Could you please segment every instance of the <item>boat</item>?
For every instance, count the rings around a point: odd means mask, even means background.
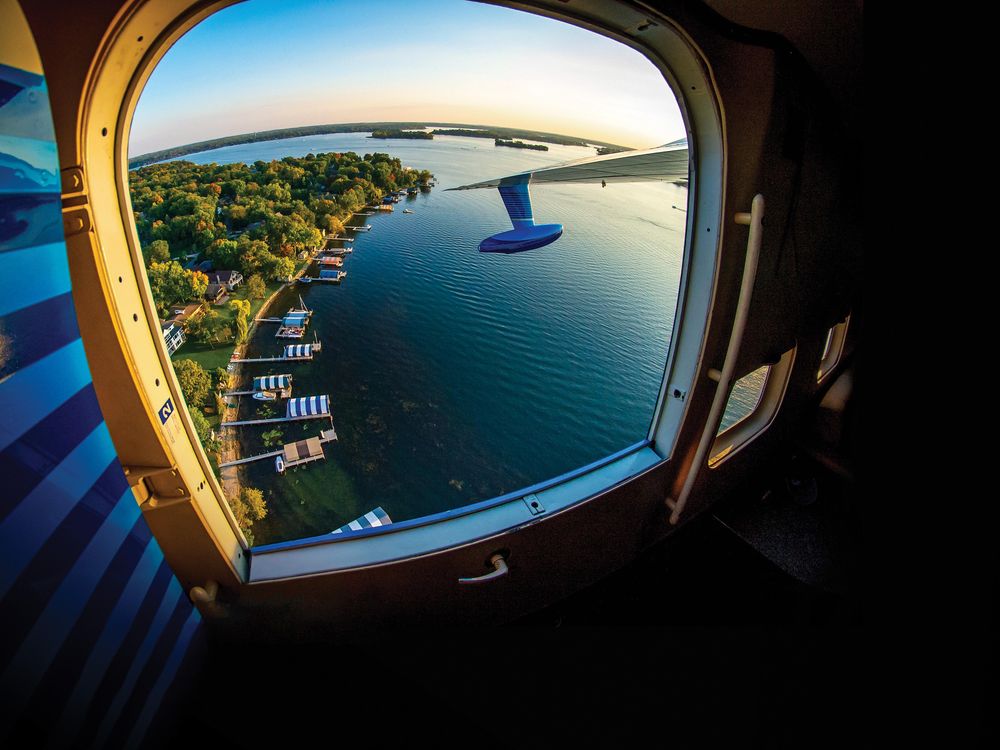
[[[275,469],[278,474],[283,474],[285,470],[285,466],[283,456],[279,454],[275,458]]]
[[[411,214],[414,213],[412,210],[408,209],[403,209],[403,213]]]
[[[310,283],[312,280],[312,278],[307,276],[303,276],[298,279],[299,283]]]
[[[277,399],[277,395],[273,392],[269,391],[261,391],[253,394],[253,398],[260,401],[273,401]]]

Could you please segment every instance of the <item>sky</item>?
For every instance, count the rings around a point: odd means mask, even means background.
[[[191,30],[168,51],[150,77],[137,106],[131,130],[130,156],[217,137],[301,125],[378,121],[431,121],[503,126],[544,131],[642,148],[664,144],[686,135],[675,97],[661,74],[643,55],[617,42],[561,22],[508,9],[455,0],[250,0],[220,11]]]

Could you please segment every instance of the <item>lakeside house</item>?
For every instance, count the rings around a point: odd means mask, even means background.
[[[188,320],[192,320],[200,316],[204,311],[204,307],[202,303],[190,303],[185,306],[175,306],[170,309],[170,317],[164,322],[172,322],[179,326],[183,326]]]
[[[182,325],[173,320],[161,321],[161,328],[164,341],[166,345],[168,355],[172,355],[186,340],[183,331]]]
[[[240,272],[233,270],[218,270],[207,273],[209,285],[222,285],[229,291],[233,291],[239,284],[243,282],[243,277]]]
[[[207,287],[204,297],[210,304],[217,305],[224,303],[228,294],[228,287],[224,284],[210,283]]]

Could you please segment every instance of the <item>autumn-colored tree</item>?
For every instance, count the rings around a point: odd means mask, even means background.
[[[266,285],[262,277],[258,274],[252,274],[247,280],[246,285],[247,295],[248,299],[263,299],[266,295]]]
[[[169,243],[161,238],[150,243],[146,249],[144,256],[147,268],[153,263],[164,263],[170,261],[169,247]]]
[[[173,362],[174,369],[184,397],[191,412],[200,411],[211,390],[212,385],[210,375],[200,364],[190,359],[181,359]]]
[[[248,337],[248,320],[250,313],[250,301],[235,299],[230,301],[230,307],[234,312],[234,321],[236,329],[236,344],[242,344],[246,342]]]

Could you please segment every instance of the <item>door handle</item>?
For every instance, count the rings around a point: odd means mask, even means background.
[[[475,584],[487,582],[502,577],[506,575],[509,569],[501,553],[497,553],[491,556],[490,561],[494,568],[493,572],[476,577],[459,578],[458,582],[462,584]]]

